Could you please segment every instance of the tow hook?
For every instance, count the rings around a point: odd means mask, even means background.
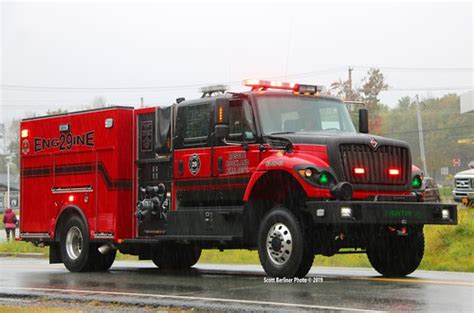
[[[398,236],[407,236],[408,234],[407,229],[406,227],[402,227],[399,229],[389,226],[388,228],[391,233],[395,233],[395,231]]]

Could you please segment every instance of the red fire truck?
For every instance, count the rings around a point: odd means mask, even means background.
[[[375,270],[386,276],[402,276],[413,272],[421,261],[424,251],[423,225],[428,224],[457,224],[456,205],[423,202],[419,190],[423,176],[417,167],[412,166],[410,150],[406,143],[368,134],[368,115],[365,109],[359,110],[359,132],[354,127],[345,104],[339,99],[322,95],[320,86],[249,80],[244,83],[252,89],[247,92],[227,92],[220,87],[204,89],[202,98],[188,101],[180,97],[173,106],[144,108],[114,107],[27,119],[21,121],[21,240],[50,246],[50,263],[62,263],[72,272],[109,270],[117,251],[152,260],[160,268],[189,268],[197,262],[203,249],[257,249],[263,268],[270,277],[303,277],[308,273],[316,254],[330,256],[340,253],[366,253]]]

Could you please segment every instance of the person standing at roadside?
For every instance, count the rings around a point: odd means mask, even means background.
[[[16,224],[18,220],[15,214],[12,210],[11,208],[6,208],[5,213],[3,217],[3,222],[6,233],[7,241],[10,240],[10,234],[12,234],[12,238],[14,241],[16,234]]]

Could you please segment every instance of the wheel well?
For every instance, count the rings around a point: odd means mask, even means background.
[[[70,206],[66,208],[61,212],[56,224],[54,240],[58,242],[60,240],[64,225],[71,216],[77,216],[82,219],[85,224],[88,230],[88,226],[87,221],[84,215],[84,214],[80,208],[75,206]]]
[[[303,213],[298,208],[306,201],[306,193],[297,180],[290,174],[284,171],[274,170],[276,171],[270,171],[265,174],[257,181],[252,190],[249,199],[245,204],[243,220],[244,242],[252,248],[256,247],[257,241],[258,230],[260,222],[267,212],[274,207],[280,205],[289,209],[299,215]]]

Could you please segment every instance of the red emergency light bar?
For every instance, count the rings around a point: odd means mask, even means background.
[[[308,94],[315,94],[323,90],[323,86],[312,85],[298,84],[291,83],[278,81],[272,81],[262,80],[250,79],[243,82],[244,86],[252,87],[252,90],[281,89],[279,90],[290,90],[299,93]]]

